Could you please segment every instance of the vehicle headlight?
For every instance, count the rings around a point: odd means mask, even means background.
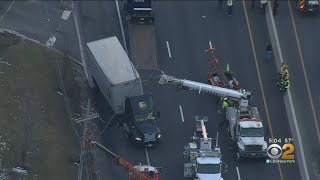
[[[238,146],[240,150],[240,151],[244,151],[245,150],[245,146],[242,142],[238,142]]]
[[[161,134],[159,133],[157,133],[157,138],[158,140],[161,136]]]
[[[268,143],[264,142],[262,149],[265,150],[267,149],[267,144]]]
[[[141,141],[141,138],[137,137],[136,136],[135,140],[140,141]]]

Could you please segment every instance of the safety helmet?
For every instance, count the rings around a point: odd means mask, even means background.
[[[227,98],[224,98],[224,100],[227,100]]]

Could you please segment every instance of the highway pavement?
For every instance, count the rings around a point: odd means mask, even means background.
[[[221,8],[217,8],[217,2],[207,1],[200,2],[190,1],[181,2],[177,1],[166,1],[164,2],[156,2],[155,7],[156,24],[158,44],[158,56],[160,69],[171,75],[184,79],[188,79],[206,83],[209,66],[208,56],[204,53],[204,49],[208,48],[208,43],[210,39],[216,48],[216,53],[222,65],[230,64],[231,68],[235,73],[243,88],[253,91],[254,95],[253,104],[257,106],[266,127],[266,132],[270,132],[268,137],[282,138],[291,137],[282,97],[275,85],[276,69],[273,61],[268,62],[264,60],[265,44],[268,40],[268,34],[264,16],[258,8],[250,9],[248,3],[244,10],[242,1],[235,3],[232,17],[226,16],[226,4]],[[238,167],[242,179],[254,180],[259,179],[295,179],[300,176],[296,165],[284,164],[279,166],[275,164],[267,164],[263,161],[236,161],[234,152],[230,145],[226,135],[224,127],[216,127],[225,119],[217,113],[220,108],[215,98],[208,95],[200,95],[193,92],[178,90],[175,86],[158,84],[157,80],[151,80],[147,77],[154,77],[159,74],[159,71],[140,70],[143,80],[149,80],[145,84],[145,93],[153,94],[157,108],[162,113],[158,123],[163,135],[161,143],[157,146],[146,151],[131,144],[117,128],[109,128],[105,131],[103,143],[108,147],[134,164],[150,162],[151,166],[161,166],[163,179],[183,179],[183,161],[182,156],[183,148],[193,134],[195,128],[194,115],[205,115],[209,117],[209,121],[207,125],[209,136],[214,137],[219,131],[219,142],[223,155],[223,160],[228,166],[228,171],[222,176],[226,179],[237,179],[236,167]],[[80,18],[86,42],[116,35],[121,42],[122,37],[119,29],[114,2],[104,1],[90,2],[80,1]],[[110,160],[108,171],[113,172],[108,176],[112,179],[125,179],[127,175],[125,170],[117,166]],[[179,104],[184,112],[184,123],[180,117]],[[102,112],[108,106],[101,102],[99,106]],[[170,46],[171,59],[169,55],[166,40]],[[108,122],[108,113],[102,117]],[[263,102],[262,89],[266,104]],[[98,92],[97,99],[102,99]],[[247,23],[249,19],[250,24],[249,29]]]
[[[76,59],[80,59],[79,50],[72,14],[68,16],[62,16],[65,9],[66,11],[72,11],[72,4],[65,3],[57,1],[45,1],[30,0],[26,1],[0,1],[0,12],[1,16],[0,27],[6,29],[14,31],[27,37],[35,40],[45,45],[50,37],[55,37],[55,40],[52,47],[60,51],[65,52]]]
[[[264,61],[265,43],[269,40],[264,16],[257,4],[256,8],[251,9],[249,1],[244,5],[242,1],[234,3],[233,16],[226,16],[226,3],[219,9],[215,1],[163,1],[155,3],[156,24],[158,44],[159,68],[169,74],[180,78],[193,80],[206,83],[209,66],[208,58],[204,52],[210,39],[216,48],[216,54],[224,67],[228,62],[235,73],[243,88],[250,90],[254,93],[253,105],[257,106],[264,122],[268,136],[282,139],[291,137],[282,97],[275,85],[277,71],[274,61]],[[206,115],[210,118],[207,127],[210,136],[214,138],[219,131],[219,142],[223,155],[223,160],[228,166],[228,171],[222,176],[226,179],[237,179],[236,167],[238,167],[242,179],[253,180],[275,179],[276,180],[299,179],[299,173],[296,164],[267,164],[262,161],[247,161],[237,162],[233,151],[226,136],[225,127],[217,127],[224,119],[217,111],[221,108],[213,97],[183,90],[177,90],[175,86],[158,84],[157,80],[149,79],[159,74],[159,70],[138,70],[145,81],[144,85],[145,93],[153,94],[157,108],[162,113],[158,123],[163,135],[161,143],[156,147],[146,150],[131,144],[114,124],[105,130],[103,144],[133,164],[149,164],[162,167],[162,172],[163,179],[176,180],[183,179],[183,164],[182,155],[183,149],[195,129],[194,115]],[[308,162],[311,162],[316,151],[311,145],[319,145],[319,140],[314,115],[319,116],[319,97],[317,97],[318,83],[312,83],[317,81],[317,68],[319,64],[316,58],[317,46],[309,42],[320,40],[318,36],[312,36],[320,31],[320,26],[316,17],[299,17],[293,12],[304,64],[310,86],[311,98],[314,104],[310,103],[309,93],[306,86],[301,60],[288,6],[285,1],[280,3],[281,10],[276,18],[277,25],[284,55],[288,63],[293,81],[292,88],[295,106],[304,141],[308,157]],[[64,52],[67,48],[72,56],[80,60],[79,49],[74,28],[73,17],[65,21],[60,18],[64,9],[57,1],[17,1],[8,9],[10,1],[0,1],[0,12],[3,16],[0,21],[1,28],[11,29],[45,44],[50,36],[55,35],[57,39],[53,47]],[[80,1],[79,15],[85,43],[115,35],[123,42],[115,4],[111,1]],[[127,171],[113,163],[110,157],[108,161],[108,179],[127,179]],[[110,118],[109,108],[101,94],[96,93],[97,105],[103,119],[107,122]],[[179,104],[184,112],[184,123],[180,117]],[[170,46],[170,59],[166,40]],[[314,168],[309,167],[310,174]],[[312,180],[319,178],[313,175]],[[119,2],[122,9],[123,4]]]
[[[319,16],[299,15],[296,9],[296,5],[293,1],[290,5],[285,1],[280,3],[280,10],[278,15],[275,19],[278,30],[280,42],[285,62],[288,64],[290,74],[290,78],[292,82],[291,89],[294,105],[302,140],[302,144],[304,148],[304,153],[306,157],[307,167],[311,179],[319,179],[320,175],[319,171],[320,167],[313,167],[312,164],[318,157],[317,153],[320,151],[320,136],[319,132],[320,126],[319,117],[320,113],[319,108],[320,104],[319,91],[319,83],[317,83],[319,78],[319,64],[318,49],[316,45],[320,38],[317,34],[320,31]]]

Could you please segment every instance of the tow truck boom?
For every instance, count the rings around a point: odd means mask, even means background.
[[[203,83],[182,79],[176,78],[172,76],[167,75],[162,72],[159,82],[161,84],[172,84],[180,86],[186,88],[190,90],[198,91],[199,95],[202,92],[208,94],[217,95],[223,97],[228,97],[236,100],[239,101],[242,99],[249,99],[249,96],[251,96],[251,92],[242,89],[238,91],[230,89],[224,88],[219,87]]]

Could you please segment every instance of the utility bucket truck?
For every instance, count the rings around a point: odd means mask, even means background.
[[[128,138],[135,142],[148,146],[151,146],[160,140],[161,134],[156,122],[161,113],[155,113],[152,95],[144,95],[140,76],[130,60],[127,54],[120,43],[116,36],[87,43],[89,56],[88,63],[88,69],[91,73],[93,75],[88,78],[93,80],[92,87],[97,86],[108,102],[117,117],[119,126],[124,131]]]
[[[222,157],[220,149],[218,145],[218,132],[216,139],[216,145],[213,149],[211,146],[212,138],[208,138],[206,130],[205,124],[208,120],[208,117],[204,116],[196,116],[196,131],[194,135],[191,139],[191,141],[184,149],[183,153],[185,162],[184,167],[184,177],[193,177],[197,180],[223,180],[221,173],[226,172],[227,166],[222,162],[221,157]],[[202,133],[202,137],[200,138],[195,135],[198,133]]]
[[[252,107],[248,104],[248,100],[242,98],[237,105],[236,103],[233,107],[226,107],[226,117],[228,121],[227,131],[232,143],[235,143],[237,151],[236,156],[238,160],[245,158],[251,157],[264,158],[267,156],[267,142],[265,141],[263,124],[260,118],[258,110],[256,107]]]
[[[95,141],[93,141],[89,138],[87,138],[87,143],[93,146],[96,146],[103,150],[108,154],[112,156],[112,157],[115,161],[117,163],[123,167],[128,171],[129,171],[129,180],[160,180],[160,168],[155,167],[148,165],[141,165],[134,166],[130,163],[121,157],[115,154],[105,147],[99,143]]]
[[[159,84],[173,84],[186,89],[196,91],[200,94],[201,92],[207,94],[216,95],[222,98],[227,98],[231,100],[231,108],[230,106],[226,108],[227,130],[229,133],[230,138],[237,148],[237,159],[241,159],[244,157],[263,157],[263,158],[267,156],[267,142],[265,141],[263,125],[262,121],[259,116],[258,109],[249,105],[249,100],[251,100],[252,95],[250,91],[247,91],[243,89],[237,90],[239,91],[234,90],[206,84],[193,81],[176,78],[163,73],[160,77]]]

